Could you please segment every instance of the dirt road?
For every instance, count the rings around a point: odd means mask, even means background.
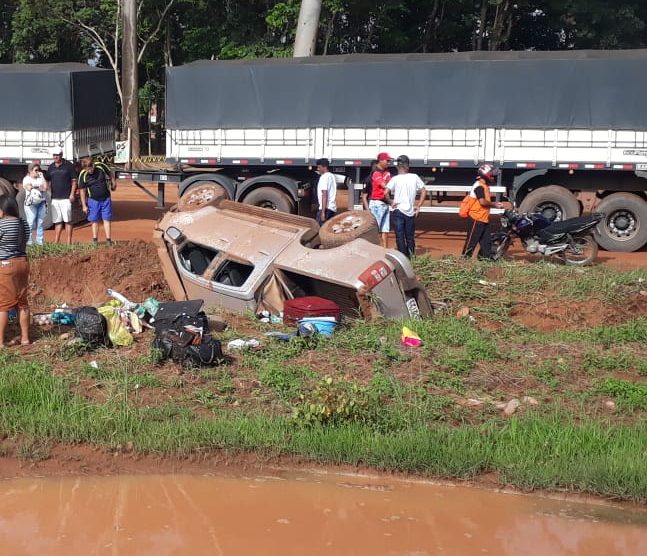
[[[155,223],[164,212],[155,208],[155,201],[147,196],[130,182],[120,181],[114,196],[114,208],[113,237],[116,241],[135,239],[149,240]],[[460,254],[466,235],[466,223],[455,215],[435,214],[421,214],[418,220],[416,238],[419,254],[427,253],[435,257]],[[647,267],[647,247],[637,252],[629,253],[616,253],[600,251],[598,262],[611,265],[616,268],[627,270]],[[91,240],[91,226],[85,223],[75,226],[74,242],[85,242]],[[177,200],[177,188],[169,183],[166,193],[168,208]],[[338,197],[338,206],[344,210],[347,205],[346,191],[340,191]],[[46,241],[53,241],[53,231],[46,232]],[[152,184],[146,186],[151,193],[156,194],[156,186]],[[519,257],[524,255],[513,249],[510,255]],[[395,246],[395,241],[392,236],[389,246]]]

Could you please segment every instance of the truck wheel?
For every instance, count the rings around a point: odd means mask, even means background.
[[[604,213],[605,217],[596,228],[594,235],[597,242],[601,247],[609,251],[631,252],[640,249],[647,241],[647,202],[639,196],[629,193],[615,193],[604,198],[596,208],[596,211]]]
[[[16,194],[16,190],[13,186],[10,181],[5,178],[0,177],[0,195],[4,195],[13,196]]]
[[[580,207],[579,203],[573,194],[564,187],[556,185],[548,185],[550,186],[541,187],[533,191],[526,196],[519,207],[519,212],[524,213],[540,213],[545,217],[553,221],[559,221],[574,217],[579,216],[580,212]]]
[[[244,203],[263,208],[289,213],[293,213],[295,208],[294,203],[290,196],[284,192],[272,187],[262,187],[252,191],[243,198]]]
[[[205,181],[201,181],[190,186],[184,193],[179,200],[177,206],[177,210],[181,212],[188,212],[197,210],[211,203],[220,198],[227,198],[228,196],[224,187],[213,182]]]
[[[379,244],[379,234],[376,220],[370,212],[366,211],[353,210],[335,216],[324,222],[319,231],[319,236],[321,243],[321,248],[327,249],[339,246],[347,243],[356,238],[361,238],[375,244]]]

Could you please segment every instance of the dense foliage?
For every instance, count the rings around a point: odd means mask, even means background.
[[[412,52],[443,52],[456,50],[587,49],[640,48],[647,44],[647,2],[642,0],[407,0],[323,0],[316,54]],[[291,56],[300,0],[139,0],[138,7],[140,82],[142,99],[161,98],[165,65],[178,65],[199,59]],[[122,0],[3,0],[0,4],[0,63],[34,63],[90,60],[119,74]]]

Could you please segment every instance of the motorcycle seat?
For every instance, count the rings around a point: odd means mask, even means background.
[[[593,215],[587,215],[589,216],[584,216],[572,218],[562,221],[554,222],[549,226],[541,231],[541,235],[546,234],[550,236],[556,236],[589,228],[596,224],[600,219]]]

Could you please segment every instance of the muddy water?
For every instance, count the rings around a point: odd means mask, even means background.
[[[280,473],[270,476],[233,477],[177,475],[26,479],[0,481],[0,555],[28,555],[273,555],[461,555],[484,554],[507,555],[584,555],[588,556],[647,555],[647,512],[470,489],[371,477],[293,473]]]

